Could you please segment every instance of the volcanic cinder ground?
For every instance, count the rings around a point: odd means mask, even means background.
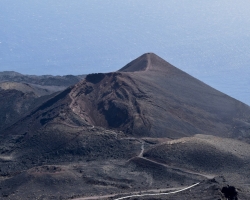
[[[250,107],[212,88],[168,63],[153,53],[149,53],[141,56],[125,66],[117,72],[92,74],[88,75],[81,81],[60,92],[47,94],[44,88],[32,89],[34,95],[36,90],[42,95],[42,99],[24,112],[13,122],[0,125],[0,194],[2,199],[116,199],[140,193],[159,194],[154,196],[128,197],[129,199],[227,199],[221,189],[228,185],[235,187],[238,193],[238,199],[250,199],[250,184]],[[28,87],[27,85],[19,85],[14,88],[5,83],[0,91],[0,96],[3,101],[6,96],[12,100],[10,93]],[[159,193],[180,190],[196,183],[194,187],[180,192],[162,195]],[[18,101],[14,101],[7,105],[17,106]],[[19,96],[15,94],[19,99],[23,91],[19,91]],[[3,113],[7,111],[0,106]]]

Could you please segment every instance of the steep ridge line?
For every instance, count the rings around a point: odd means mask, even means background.
[[[71,109],[74,114],[75,114],[81,119],[85,122],[87,122],[87,124],[93,128],[96,127],[93,124],[91,119],[89,117],[87,121],[86,118],[82,116],[81,111],[82,111],[80,107],[73,96],[74,91],[75,93],[74,88],[69,92],[69,96],[71,100],[71,104],[70,102],[69,107]]]
[[[69,106],[72,111],[78,116],[82,119],[84,120],[80,114],[80,112],[79,114],[74,106],[76,103],[76,102],[72,95],[73,91],[72,89],[70,93],[69,91],[69,96],[71,100],[71,102]]]
[[[148,62],[145,70],[146,71],[150,70],[151,66],[151,60],[150,56],[153,54],[149,53],[148,52],[147,57]]]

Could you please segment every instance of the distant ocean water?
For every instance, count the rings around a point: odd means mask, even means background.
[[[115,71],[145,52],[154,52],[172,64],[221,91],[250,105],[250,83],[249,79],[250,71],[250,16],[249,12],[250,2],[243,0],[236,1],[230,0],[218,0],[204,1],[192,0],[188,1],[184,0],[158,0],[154,1],[140,0],[135,1],[131,0],[123,1],[106,0],[102,2],[95,0],[77,0],[73,1],[63,0],[28,0],[24,1],[2,0],[0,4],[0,23],[1,27],[0,34],[0,71],[11,70],[26,74],[84,74],[96,72],[104,72]]]

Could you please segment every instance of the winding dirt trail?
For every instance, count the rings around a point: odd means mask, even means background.
[[[145,148],[144,146],[145,142],[141,140],[140,143],[141,141],[141,151],[139,155],[137,156],[139,157],[143,157],[143,155]]]
[[[173,194],[178,193],[192,188],[193,187],[197,186],[200,183],[197,183],[187,187],[183,187],[165,188],[158,189],[144,190],[135,192],[125,193],[118,193],[107,195],[97,196],[93,196],[76,198],[73,200],[98,200],[110,198],[114,197],[120,195],[118,196],[124,195],[128,195],[126,196],[120,197],[113,200],[120,200],[129,198],[134,197],[152,196],[155,196]],[[164,192],[159,192],[161,191],[166,191]],[[171,192],[166,192],[169,191]],[[140,194],[143,193],[145,194]]]
[[[190,174],[195,175],[201,176],[208,179],[211,179],[215,177],[215,175],[208,174],[204,174],[197,172],[196,172],[182,168],[178,167],[171,166],[166,164],[162,163],[146,158],[143,156],[145,149],[145,142],[141,139],[131,137],[129,138],[122,138],[125,139],[131,139],[139,141],[141,144],[141,150],[139,154],[138,155],[138,156],[132,158],[127,161],[131,161],[132,159],[137,157],[145,160],[149,162],[151,162],[155,164],[163,166],[169,169],[171,169],[179,171]]]
[[[138,191],[127,193],[118,193],[98,196],[98,195],[86,197],[81,197],[73,199],[75,200],[97,200],[111,198],[115,198],[114,200],[120,200],[127,199],[132,197],[136,197],[153,196],[166,195],[178,193],[192,188],[200,184],[201,183],[196,183],[192,185],[187,187],[164,188],[158,189],[151,189],[142,191]],[[123,139],[132,140],[136,140],[140,142],[141,144],[141,150],[137,156],[130,159],[128,161],[132,160],[132,159],[137,157],[138,158],[143,159],[149,162],[166,167],[166,168],[171,169],[190,174],[195,175],[201,176],[209,179],[214,178],[214,175],[209,175],[196,172],[181,168],[177,167],[170,166],[166,164],[162,163],[143,157],[143,156],[145,149],[145,141],[141,139],[132,137],[127,137],[129,138],[120,138]],[[114,197],[118,196],[122,196],[120,195],[125,195],[122,197],[117,198]],[[165,192],[160,192],[160,191],[164,191]],[[171,192],[166,192],[169,191]]]
[[[201,183],[198,183],[194,184],[188,187],[186,187],[182,189],[170,192],[164,193],[157,193],[153,194],[151,193],[145,194],[141,194],[133,195],[122,197],[121,197],[113,200],[120,200],[129,198],[133,197],[137,197],[152,196],[167,195],[172,194],[179,193],[186,190],[190,189],[200,184]]]
[[[73,93],[75,92],[73,88],[69,94],[70,100],[71,98],[71,103],[69,104],[69,108],[79,117],[85,122],[86,122],[92,127],[89,129],[93,129],[96,127],[92,124],[94,124],[92,120],[88,117],[84,115],[81,108],[77,103],[74,97],[73,98]]]
[[[183,168],[177,167],[175,167],[162,163],[152,160],[148,159],[144,157],[140,157],[140,158],[153,163],[156,164],[163,166],[167,168],[180,171],[186,173],[200,176],[204,177],[208,179],[211,179],[215,177],[215,175],[204,174],[188,170]]]
[[[119,193],[107,195],[99,196],[94,196],[78,198],[74,199],[75,200],[92,200],[105,199],[123,195],[125,196],[121,197],[114,199],[115,200],[121,200],[133,197],[153,196],[165,195],[178,193],[192,188],[200,184],[198,183],[193,184],[193,185],[186,187],[170,188],[152,189],[127,193]],[[209,179],[214,178],[214,175],[200,174],[202,173],[195,172],[181,168],[177,167],[170,166],[153,160],[148,159],[144,157],[143,156],[145,149],[145,143],[142,139],[130,137],[128,138],[120,138],[123,139],[136,140],[140,142],[141,144],[141,150],[137,157],[153,163],[159,165],[163,166],[167,168],[171,169],[190,174],[195,175],[201,176]],[[132,158],[128,160],[129,161],[135,157]],[[161,191],[166,191],[164,192],[159,192]],[[166,192],[169,191],[171,192]],[[145,194],[140,194],[143,193]]]
[[[87,117],[82,114],[82,110],[81,108],[76,101],[77,100],[73,97],[75,90],[74,92],[74,87],[69,94],[69,96],[71,100],[71,102],[69,106],[72,111],[84,121],[86,121]],[[91,121],[89,118],[88,121]]]
[[[82,116],[80,115],[79,114],[74,106],[76,104],[75,100],[72,95],[73,91],[74,93],[73,88],[69,94],[69,96],[71,100],[71,102],[69,106],[74,113],[80,117]]]

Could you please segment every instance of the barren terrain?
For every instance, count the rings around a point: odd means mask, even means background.
[[[226,199],[222,189],[228,185],[236,187],[239,199],[250,199],[249,187],[250,175],[249,171],[250,163],[249,149],[250,137],[250,107],[212,88],[168,63],[153,53],[143,55],[130,63],[117,72],[92,74],[87,75],[85,79],[69,87],[63,91],[48,96],[35,105],[24,115],[1,130],[0,137],[0,193],[3,199],[139,199]],[[12,90],[3,90],[9,92]]]

